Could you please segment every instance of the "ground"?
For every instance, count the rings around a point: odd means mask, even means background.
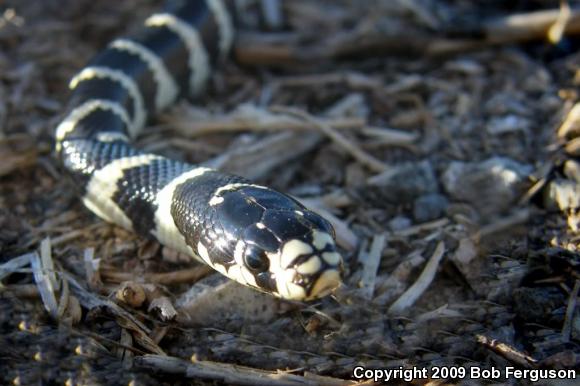
[[[66,107],[68,80],[111,39],[137,29],[142,20],[161,6],[161,1],[7,1],[0,4],[0,377],[3,384],[161,384],[258,384],[351,384],[355,366],[384,369],[427,368],[432,379],[438,366],[452,366],[506,369],[578,369],[580,362],[578,294],[578,168],[576,162],[578,59],[574,34],[579,32],[579,11],[555,1],[486,2],[485,6],[468,1],[271,1],[265,14],[251,1],[239,13],[240,28],[231,57],[224,59],[204,94],[178,104],[152,122],[136,145],[176,159],[205,163],[243,175],[296,196],[332,220],[345,262],[344,285],[333,296],[310,304],[283,302],[221,281],[207,269],[159,245],[101,221],[85,209],[54,158],[52,134]],[[458,382],[470,376],[449,372],[431,382]]]

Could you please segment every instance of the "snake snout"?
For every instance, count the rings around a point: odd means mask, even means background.
[[[309,295],[305,300],[311,300],[324,297],[332,293],[335,289],[339,287],[342,282],[341,278],[340,269],[328,269],[321,273],[311,287]]]
[[[336,250],[334,239],[330,233],[314,228],[306,238],[288,240],[282,247],[280,254],[279,266],[282,271],[278,277],[278,288],[282,297],[291,298],[295,300],[310,300],[323,297],[329,294],[341,284],[341,274],[342,258]]]

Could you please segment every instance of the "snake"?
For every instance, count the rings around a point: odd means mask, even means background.
[[[337,247],[335,232],[329,221],[303,205],[293,197],[235,175],[146,152],[131,144],[152,117],[181,98],[201,95],[214,68],[227,57],[235,37],[233,4],[224,0],[174,0],[166,3],[162,10],[149,16],[136,33],[113,40],[71,79],[67,107],[55,131],[55,152],[60,164],[77,189],[84,205],[102,219],[160,243],[205,264],[238,283],[286,300],[309,301],[332,294],[342,281],[342,257]]]

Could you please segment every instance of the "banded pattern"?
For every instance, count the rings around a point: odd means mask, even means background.
[[[139,34],[115,40],[70,81],[72,94],[68,113],[56,130],[56,148],[63,165],[79,188],[84,204],[101,218],[158,241],[193,257],[240,283],[287,299],[306,300],[326,295],[340,283],[341,258],[336,250],[332,228],[328,222],[288,196],[263,186],[253,184],[240,177],[142,152],[132,147],[128,141],[136,136],[150,117],[172,103],[180,96],[199,94],[203,89],[212,68],[217,65],[220,56],[226,54],[233,40],[233,29],[228,8],[221,0],[174,0],[167,9],[148,18]]]

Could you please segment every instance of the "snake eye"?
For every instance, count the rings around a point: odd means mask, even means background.
[[[247,267],[251,270],[255,272],[263,272],[269,269],[269,260],[266,255],[265,251],[255,246],[249,246],[246,250],[244,256],[244,261]]]

